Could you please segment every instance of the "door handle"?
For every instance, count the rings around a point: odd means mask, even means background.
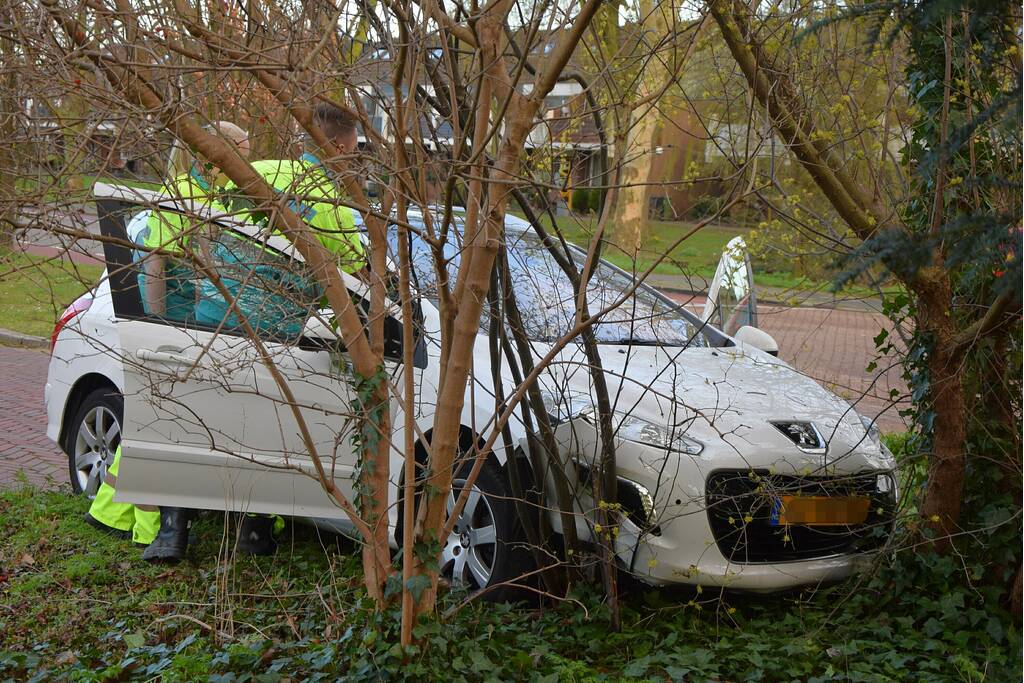
[[[182,365],[191,366],[196,363],[196,359],[185,354],[167,351],[155,351],[143,348],[136,351],[136,355],[139,360],[156,362],[175,365]]]

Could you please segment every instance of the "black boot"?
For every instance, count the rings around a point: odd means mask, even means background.
[[[244,514],[239,527],[239,537],[237,545],[237,552],[253,555],[266,556],[274,554],[278,545],[273,536],[274,516]]]
[[[86,512],[84,518],[85,522],[96,529],[101,531],[108,535],[118,538],[127,540],[132,538],[132,533],[130,530],[126,531],[107,526],[107,525],[93,517],[89,512]]]
[[[142,556],[143,560],[151,562],[177,562],[185,557],[188,543],[189,531],[191,523],[195,516],[195,511],[190,509],[160,506],[160,529],[155,539],[144,551]]]

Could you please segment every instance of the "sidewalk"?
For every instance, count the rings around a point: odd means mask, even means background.
[[[0,489],[15,486],[20,472],[34,485],[45,487],[68,486],[68,458],[45,435],[47,421],[43,398],[49,355],[40,350],[0,346],[0,372],[3,376],[3,390],[0,394]]]

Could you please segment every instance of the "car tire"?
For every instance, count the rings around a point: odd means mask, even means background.
[[[470,495],[450,535],[442,544],[440,563],[441,573],[454,589],[462,588],[472,593],[479,592],[484,600],[505,601],[523,598],[525,591],[522,587],[523,576],[529,569],[532,559],[510,491],[507,476],[492,456],[484,463]],[[447,509],[450,514],[472,468],[472,462],[466,462],[453,479],[453,489],[448,498]]]
[[[123,414],[123,399],[114,389],[100,388],[92,391],[84,398],[67,430],[65,451],[68,457],[69,477],[74,494],[83,494],[92,499],[113,460],[115,452],[120,443]]]

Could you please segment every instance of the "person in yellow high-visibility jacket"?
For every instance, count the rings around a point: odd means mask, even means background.
[[[235,306],[223,296],[221,289],[206,281],[200,283],[194,320],[200,324],[219,327],[238,327],[240,312],[256,332],[287,339],[298,335],[309,310],[320,298],[317,284],[290,270],[288,263],[277,263],[272,255],[259,253],[259,246],[243,244],[233,238],[226,238],[219,243],[215,240],[210,251],[223,270],[219,274],[222,288],[228,291]],[[361,236],[350,208],[341,205],[342,190],[338,181],[313,152],[307,152],[298,160],[264,160],[252,162],[251,166],[313,231],[320,242],[335,255],[339,268],[348,273],[360,273],[367,265]],[[355,152],[357,145],[356,120],[338,107],[323,102],[314,109],[315,120],[341,154]],[[272,554],[275,550],[274,529],[282,523],[266,515],[246,514],[240,523],[238,549],[253,554]],[[229,181],[225,187],[225,203],[238,218],[251,211],[251,221],[260,220],[274,209],[256,206],[238,194],[237,186]]]
[[[309,225],[320,242],[337,257],[339,268],[348,273],[358,273],[367,265],[360,231],[356,226],[353,211],[340,203],[343,197],[340,179],[334,177],[320,157],[326,158],[326,153],[320,150],[306,152],[297,160],[263,160],[252,162],[251,167],[264,178],[292,210]],[[343,156],[357,150],[357,121],[339,107],[323,102],[314,108],[315,120]],[[225,194],[237,196],[239,191],[232,181],[225,185]],[[273,207],[250,207],[255,216],[273,211]]]
[[[165,192],[183,205],[184,212],[154,210],[150,217],[143,245],[147,251],[143,263],[144,276],[140,278],[144,307],[147,314],[187,323],[193,321],[197,295],[198,276],[184,259],[177,258],[186,254],[196,230],[188,210],[206,205],[215,210],[224,211],[217,198],[228,179],[213,164],[204,164],[190,152],[179,148],[177,157],[172,160],[173,178],[167,185]],[[162,506],[154,514],[158,515],[157,533],[151,538],[142,556],[145,561],[178,561],[185,556],[191,524],[196,512],[190,509]],[[240,156],[247,159],[250,151],[248,133],[230,121],[218,121],[208,128],[230,141]]]
[[[269,160],[255,162],[251,165],[276,190],[289,200],[289,204],[314,230],[321,243],[337,255],[339,267],[350,273],[360,272],[366,265],[362,241],[350,209],[341,205],[338,186],[318,157],[308,152],[299,161]],[[182,252],[190,236],[184,232],[184,215],[154,210],[144,244],[148,248],[143,289],[147,313],[209,325],[233,324],[231,308],[218,289],[195,277],[177,273],[175,260],[153,251],[157,249],[173,254]],[[179,508],[161,507],[158,512],[144,507],[113,502],[112,485],[100,500],[94,520],[116,530],[126,531],[128,515],[158,515],[156,525],[149,516],[144,523],[133,522],[131,528],[140,530],[139,544],[150,541],[142,557],[148,561],[175,561],[184,557],[194,511]],[[272,536],[283,524],[283,519],[256,515],[244,515],[239,530],[238,551],[254,554],[271,554],[277,546]],[[221,209],[221,190],[215,179],[219,173],[216,169],[204,175],[194,159],[189,173],[172,181],[182,199],[205,202]],[[321,105],[316,108],[317,121],[343,155],[356,149],[356,121],[333,105]],[[229,277],[221,281],[237,288],[230,293],[249,320],[260,322],[260,305],[250,311],[239,305],[244,301],[259,302],[260,296],[246,296],[240,281],[232,285]],[[230,182],[223,188],[227,194],[234,188]],[[236,215],[245,213],[232,205]],[[106,506],[127,506],[105,510]]]
[[[151,212],[143,242],[146,253],[142,263],[144,274],[140,279],[145,313],[179,321],[186,321],[192,318],[196,301],[195,287],[196,275],[180,257],[184,255],[194,231],[188,211],[196,205],[208,206],[223,212],[223,207],[218,201],[218,195],[228,180],[214,167],[202,164],[193,154],[182,148],[177,148],[171,163],[173,177],[165,183],[164,193],[182,204],[184,214],[166,210],[155,210]],[[229,121],[218,121],[210,127],[231,141],[243,159],[249,156],[248,134],[242,129]]]

